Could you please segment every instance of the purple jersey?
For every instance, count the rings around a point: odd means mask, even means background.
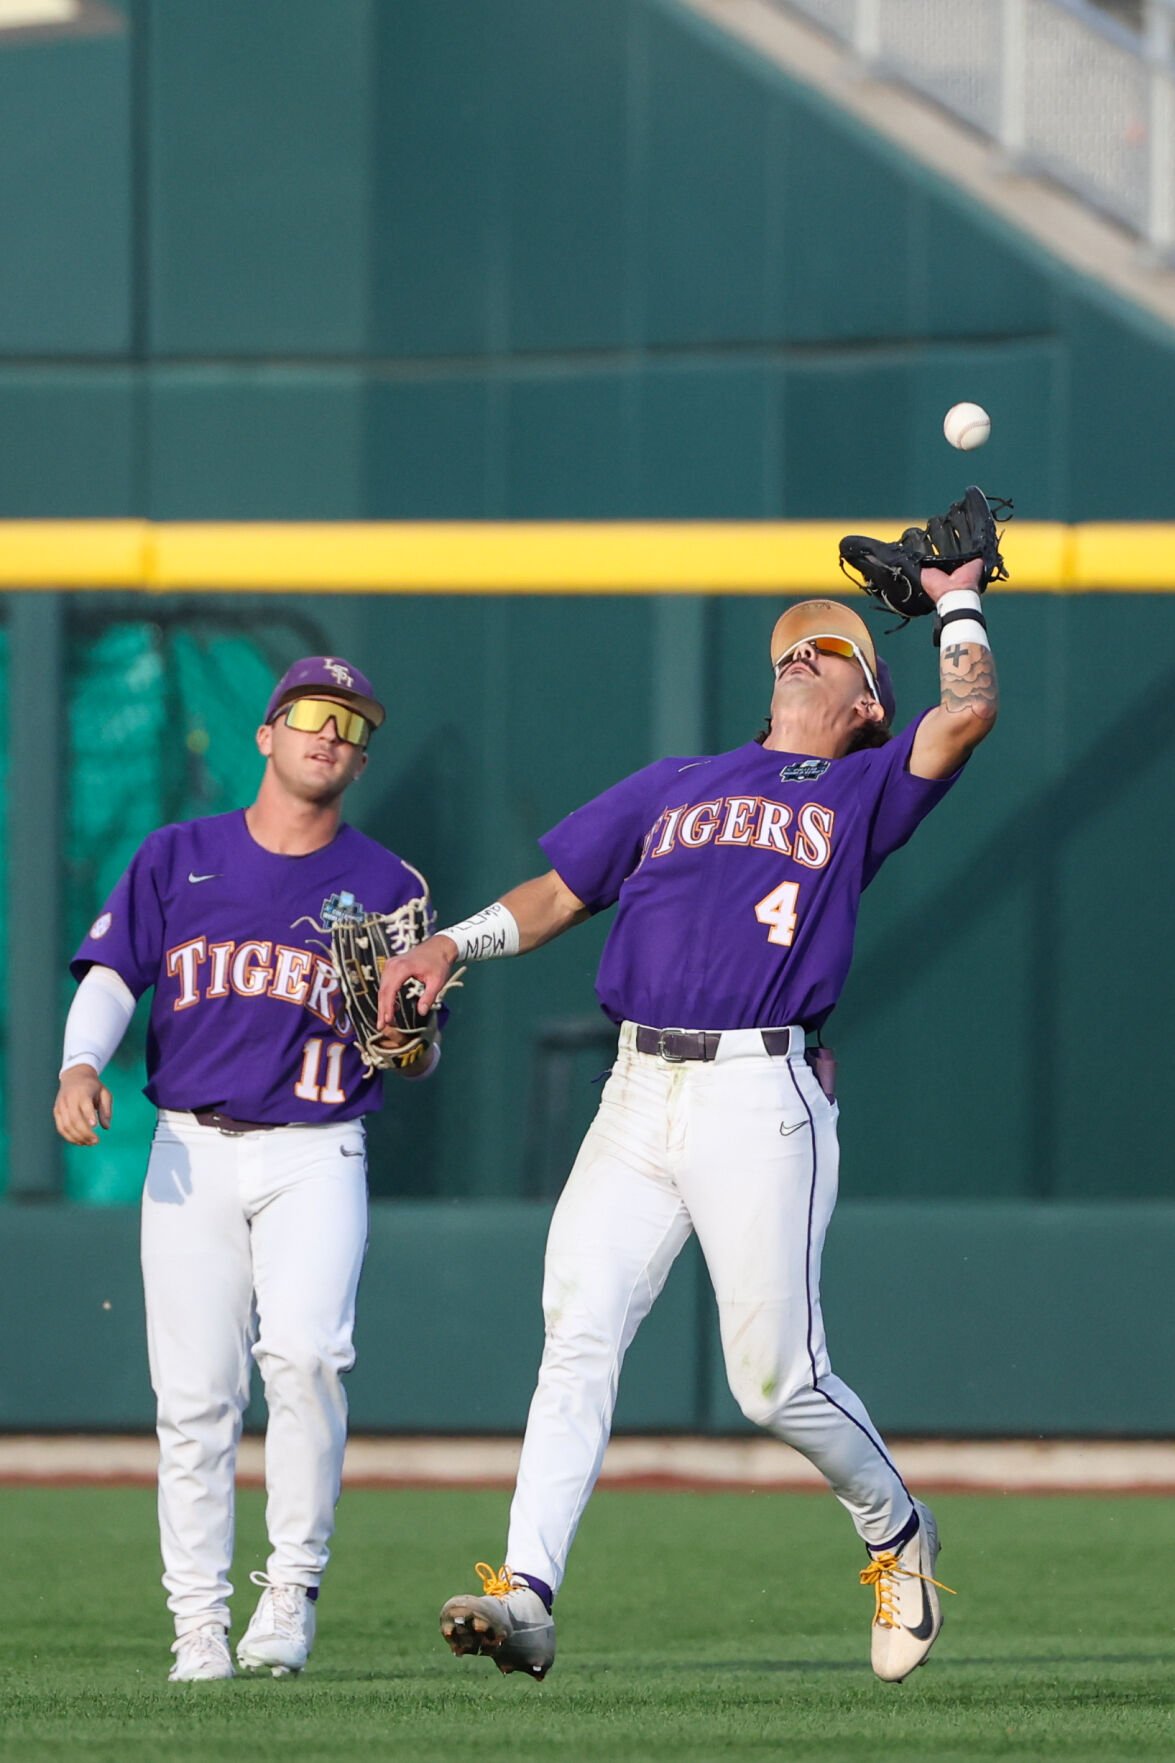
[[[136,997],[154,987],[147,1041],[147,1096],[161,1108],[188,1110],[214,1105],[238,1119],[279,1123],[318,1123],[349,1119],[378,1108],[382,1096],[379,1076],[365,1077],[329,958],[329,922],[338,913],[388,912],[425,892],[422,878],[399,858],[345,823],[330,844],[304,857],[270,853],[251,838],[243,811],[163,827],[144,841],[78,950],[70,969],[79,980],[94,963],[114,968]]]
[[[662,760],[629,777],[565,818],[539,841],[556,872],[593,913],[619,902],[597,976],[597,994],[608,1016],[650,1025],[722,1030],[799,1024],[818,1028],[835,1005],[849,971],[860,893],[956,780],[920,780],[907,767],[918,720],[884,746],[829,760],[768,749],[753,742],[716,757]]]

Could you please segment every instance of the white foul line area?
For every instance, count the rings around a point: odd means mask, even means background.
[[[889,1446],[907,1482],[921,1490],[1002,1493],[1175,1493],[1175,1440],[1039,1440],[892,1440]],[[777,1442],[764,1438],[620,1437],[610,1443],[599,1485],[687,1490],[825,1491],[824,1481],[803,1458]],[[354,1436],[348,1443],[343,1480],[351,1487],[510,1487],[514,1479],[521,1447],[519,1438]],[[153,1436],[0,1435],[0,1484],[143,1484],[155,1480],[156,1448]],[[237,1478],[244,1486],[263,1483],[263,1440],[250,1436],[242,1441]]]

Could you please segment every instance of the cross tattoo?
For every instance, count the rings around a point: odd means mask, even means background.
[[[961,666],[963,657],[968,653],[965,645],[956,644],[944,653],[944,659],[956,666]]]

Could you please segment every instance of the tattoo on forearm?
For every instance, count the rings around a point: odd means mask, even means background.
[[[941,706],[949,713],[971,713],[985,722],[994,718],[998,705],[998,685],[991,651],[979,645],[956,644],[942,652],[940,662]]]

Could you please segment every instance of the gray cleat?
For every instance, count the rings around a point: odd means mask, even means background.
[[[483,1654],[491,1658],[503,1674],[519,1671],[541,1681],[554,1662],[556,1647],[554,1620],[539,1595],[523,1581],[514,1579],[506,1566],[497,1574],[483,1561],[474,1568],[482,1582],[482,1593],[453,1597],[441,1608],[440,1625],[442,1634],[456,1655]]]
[[[860,1575],[860,1583],[874,1587],[876,1603],[872,1629],[871,1663],[875,1674],[884,1681],[900,1682],[924,1661],[944,1622],[938,1592],[953,1590],[932,1577],[940,1549],[936,1524],[930,1509],[915,1500],[920,1527],[898,1551],[877,1555]]]

